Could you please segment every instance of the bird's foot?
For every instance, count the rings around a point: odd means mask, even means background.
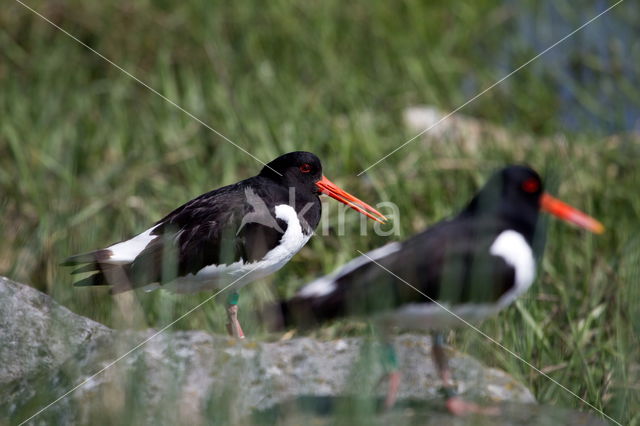
[[[461,417],[473,414],[478,414],[488,416],[497,416],[502,412],[498,406],[484,406],[465,400],[458,396],[447,399],[446,404],[447,409],[452,415]]]
[[[502,412],[498,406],[485,406],[465,400],[456,393],[454,389],[444,387],[442,391],[446,398],[445,404],[448,411],[455,416],[462,417],[474,414],[489,416],[497,416]]]
[[[227,307],[227,314],[229,322],[226,325],[229,335],[235,338],[240,339],[244,339],[245,337],[241,326],[238,320],[237,314],[238,310],[238,305],[234,304]]]

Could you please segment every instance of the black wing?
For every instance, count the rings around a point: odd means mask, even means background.
[[[234,263],[238,261],[251,262],[260,259],[279,242],[286,228],[286,223],[275,219],[275,212],[264,205],[264,210],[256,218],[255,200],[272,199],[281,195],[265,192],[271,189],[253,185],[255,177],[241,182],[206,193],[176,209],[155,224],[152,234],[158,237],[150,242],[129,265],[114,265],[99,259],[87,259],[85,254],[78,263],[88,263],[80,271],[95,270],[99,272],[75,285],[112,285],[115,293],[158,282],[168,282],[177,277],[197,272],[205,266]]]

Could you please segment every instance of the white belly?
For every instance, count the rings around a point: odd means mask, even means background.
[[[441,330],[455,328],[465,326],[465,322],[475,323],[480,321],[487,317],[497,314],[501,308],[494,304],[468,304],[452,307],[446,304],[439,306],[432,303],[416,303],[403,306],[403,307],[392,312],[381,314],[378,319],[385,324],[386,324],[410,330]]]
[[[261,260],[247,263],[240,261],[226,265],[209,265],[201,269],[197,273],[178,278],[162,287],[180,293],[189,293],[215,289],[221,289],[227,286],[231,289],[237,289],[251,282],[264,277],[282,268],[307,242],[313,234],[305,235],[296,212],[290,205],[279,205],[275,207],[276,218],[283,220],[288,225],[278,245],[269,251]]]

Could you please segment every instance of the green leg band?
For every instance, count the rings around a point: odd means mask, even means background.
[[[443,346],[445,342],[444,335],[440,332],[436,332],[432,333],[432,340],[434,345]]]
[[[238,303],[239,297],[239,293],[237,292],[233,292],[228,295],[226,301],[228,305],[237,305]]]
[[[398,369],[398,364],[397,355],[393,344],[389,343],[384,343],[382,349],[382,362],[383,366],[386,371],[393,371]]]

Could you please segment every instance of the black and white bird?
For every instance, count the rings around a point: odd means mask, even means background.
[[[278,312],[277,324],[302,328],[314,326],[339,317],[359,316],[372,318],[386,337],[391,365],[386,403],[387,408],[394,404],[400,377],[395,364],[395,353],[388,341],[389,330],[395,328],[432,331],[433,354],[443,385],[449,410],[454,413],[483,412],[484,407],[463,400],[454,394],[455,387],[443,350],[442,331],[486,318],[505,308],[530,287],[536,277],[536,262],[542,248],[532,245],[539,227],[538,220],[540,209],[596,233],[604,232],[603,224],[545,193],[540,176],[530,168],[522,166],[509,166],[495,173],[464,209],[455,217],[442,221],[405,241],[391,243],[352,260],[334,273],[316,280],[301,288],[293,298],[276,307],[267,308],[263,314],[268,315]]]
[[[237,289],[248,283],[275,272],[287,263],[310,239],[321,217],[320,194],[325,194],[382,223],[386,218],[370,206],[341,189],[323,176],[321,163],[317,156],[308,152],[291,152],[275,159],[265,166],[257,176],[206,193],[177,208],[144,232],[132,238],[95,251],[70,257],[62,265],[81,266],[71,273],[94,272],[91,276],[76,282],[76,286],[110,285],[113,294],[137,288],[151,289],[160,287],[183,293],[222,289],[228,286],[227,312],[229,317],[228,331],[231,335],[241,338],[243,333],[237,318]]]

